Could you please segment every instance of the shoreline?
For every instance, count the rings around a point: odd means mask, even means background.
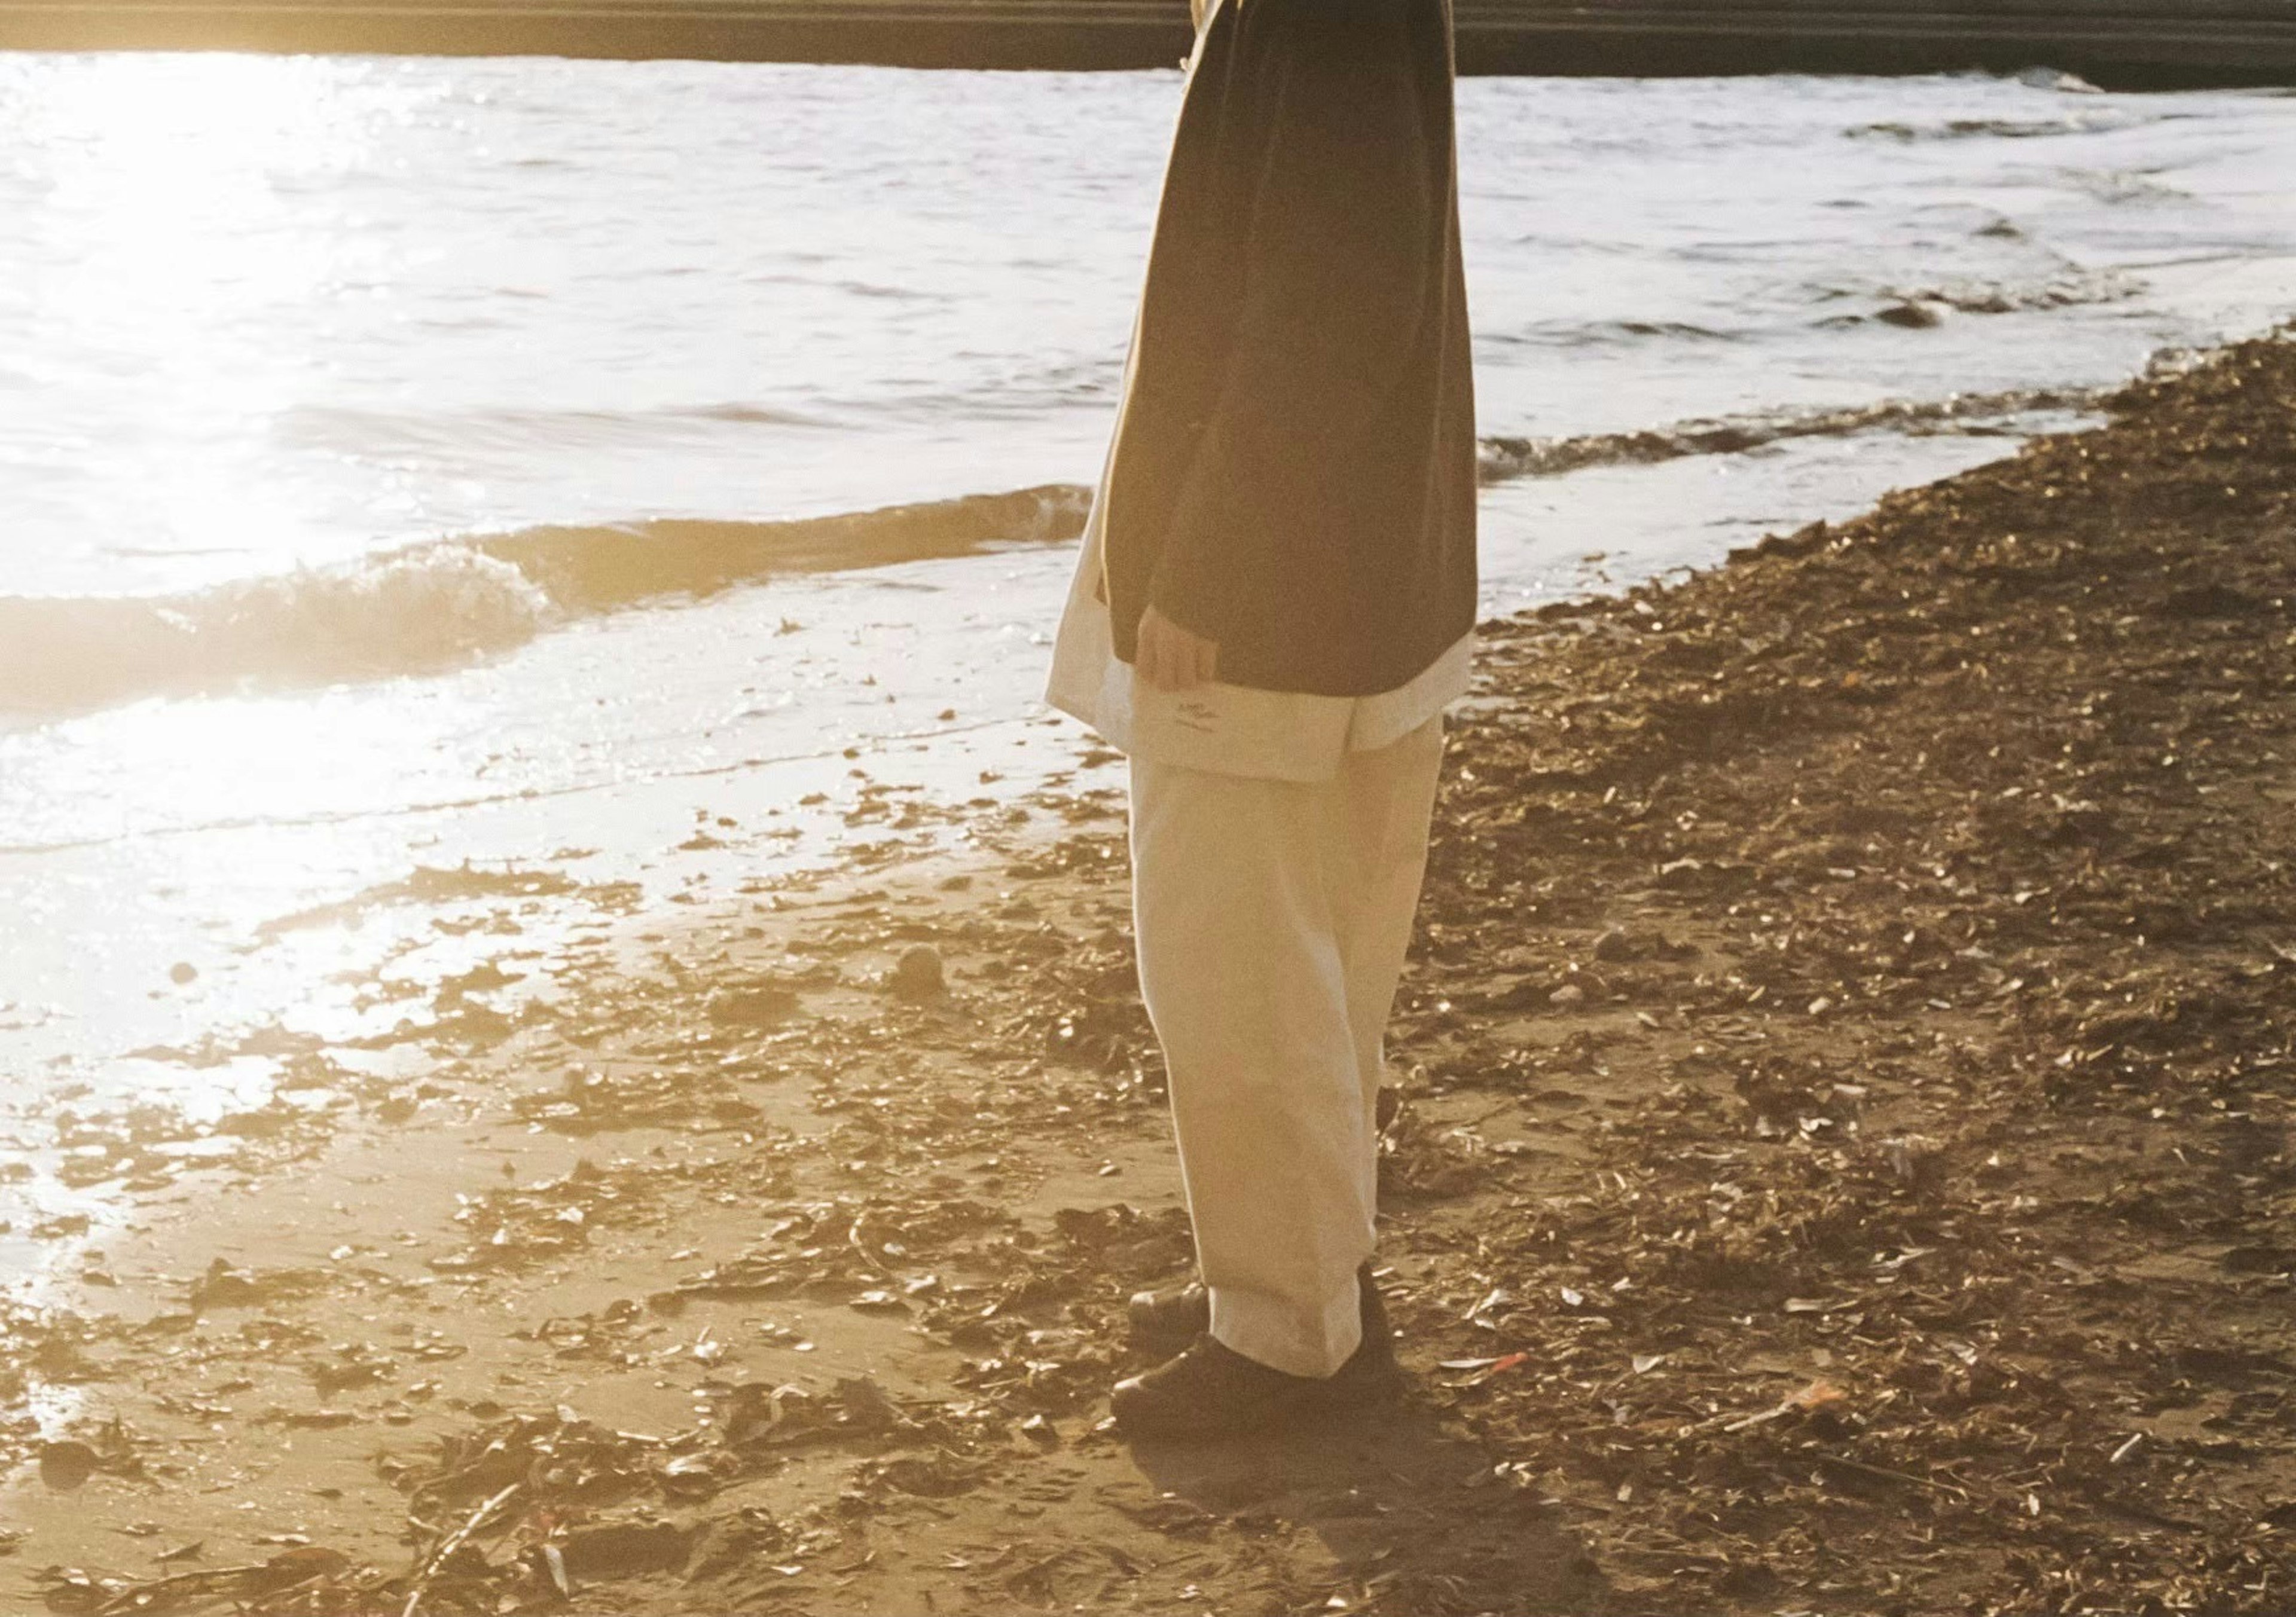
[[[2296,1266],[2295,873],[2276,855],[2296,800],[2296,346],[2284,334],[2124,388],[2111,421],[1742,551],[1714,568],[1488,624],[1478,690],[1455,727],[1419,938],[1393,1032],[1399,1109],[1383,1143],[1383,1254],[1414,1393],[1400,1413],[1361,1430],[1186,1453],[1134,1452],[1100,1429],[1127,1292],[1185,1273],[1188,1249],[1123,909],[1120,773],[1101,750],[1025,804],[961,817],[957,848],[601,920],[557,959],[521,959],[515,882],[470,925],[502,943],[409,1024],[407,1071],[296,1051],[337,1114],[276,1106],[238,1127],[239,1163],[155,1189],[53,1301],[0,1327],[0,1385],[74,1413],[68,1428],[11,1422],[0,1581],[65,1610],[377,1611],[825,1612],[1016,1609],[1628,1613],[2058,1611],[2156,1600],[2263,1613],[2296,1565],[2289,1293]]]

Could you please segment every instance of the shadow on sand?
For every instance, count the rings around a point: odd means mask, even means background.
[[[1491,1458],[1475,1443],[1443,1427],[1429,1405],[1409,1394],[1397,1407],[1218,1444],[1134,1443],[1131,1456],[1174,1512],[1200,1511],[1269,1540],[1268,1569],[1290,1609],[1412,1613],[1415,1617],[1461,1617],[1471,1613],[1599,1612],[1608,1605],[1601,1572],[1536,1493],[1494,1472]]]

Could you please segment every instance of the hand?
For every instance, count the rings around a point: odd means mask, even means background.
[[[1216,675],[1218,644],[1176,625],[1152,605],[1144,611],[1137,628],[1136,668],[1158,690],[1189,691],[1212,681]]]

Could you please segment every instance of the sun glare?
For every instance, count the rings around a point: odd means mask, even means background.
[[[47,192],[36,215],[35,303],[50,343],[81,360],[70,386],[105,391],[105,419],[150,422],[144,509],[176,533],[221,547],[274,541],[289,517],[247,455],[247,418],[273,412],[294,396],[294,346],[255,339],[303,314],[324,292],[334,252],[327,221],[297,198],[298,176],[342,163],[357,143],[357,125],[341,104],[341,65],[303,60],[184,54],[91,56],[56,65],[24,84],[0,126]]]

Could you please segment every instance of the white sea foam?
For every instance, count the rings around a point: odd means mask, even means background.
[[[82,710],[137,697],[234,691],[253,685],[309,685],[439,668],[523,644],[558,615],[546,592],[511,564],[461,546],[439,546],[369,559],[339,569],[304,569],[175,597],[0,600],[0,710],[36,715]]]
[[[1089,491],[1076,486],[1050,486],[779,522],[672,520],[554,527],[440,540],[327,568],[227,582],[199,592],[152,597],[0,598],[0,711],[37,718],[148,697],[289,689],[433,672],[518,648],[552,625],[669,596],[699,596],[788,572],[834,570],[969,553],[1000,543],[1042,543],[1072,537],[1080,530]]]

